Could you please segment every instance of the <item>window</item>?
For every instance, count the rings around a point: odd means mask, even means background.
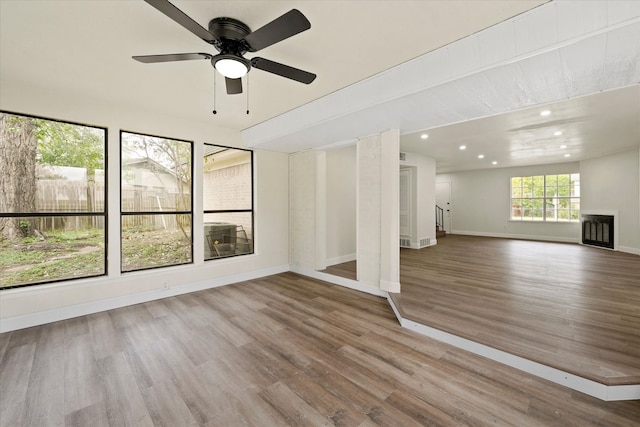
[[[192,238],[192,142],[127,132],[122,131],[121,136],[121,268],[123,272],[189,263],[193,260]]]
[[[107,220],[106,173],[106,129],[98,127],[0,111],[0,288],[11,288],[65,280],[106,275]]]
[[[253,151],[206,144],[204,144],[204,155],[203,200],[204,209],[205,260],[253,253]]]
[[[570,174],[544,175],[511,178],[511,219],[522,221],[571,222],[579,222],[580,212],[580,177],[578,173]]]

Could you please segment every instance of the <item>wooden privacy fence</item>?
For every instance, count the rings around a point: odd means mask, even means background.
[[[36,198],[36,209],[38,213],[56,212],[78,212],[82,213],[91,212],[104,212],[105,202],[104,198],[105,194],[104,184],[92,182],[64,180],[45,180],[39,179],[37,183]],[[104,228],[104,216],[74,216],[70,215],[66,217],[42,217],[34,219],[36,229],[43,231],[49,231],[65,229],[98,228]]]
[[[182,227],[190,227],[189,218],[185,215],[176,215],[174,212],[178,210],[189,210],[189,208],[184,206],[183,195],[163,189],[155,189],[135,187],[124,187],[121,194],[123,212],[167,212],[167,215],[124,215],[122,218],[122,228],[147,228],[176,229],[179,221]],[[184,195],[186,202],[190,200],[188,195]]]
[[[176,229],[179,223],[183,227],[188,227],[190,219],[185,215],[175,215],[175,210],[189,210],[184,204],[180,194],[162,189],[158,189],[135,187],[122,188],[122,212],[168,212],[163,215],[123,215],[122,220],[123,229],[133,227],[149,228]],[[105,189],[103,183],[66,180],[37,180],[36,211],[40,213],[76,212],[80,213],[93,212],[104,212],[105,204]],[[34,218],[34,226],[40,231],[49,231],[66,229],[97,228],[104,228],[104,216],[75,216],[71,215],[63,217],[46,217]],[[185,194],[186,202],[189,202],[189,197]]]

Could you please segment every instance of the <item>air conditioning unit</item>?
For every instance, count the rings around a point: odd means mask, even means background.
[[[219,222],[204,223],[205,241],[205,260],[216,256],[212,247],[211,244],[236,244],[236,232],[237,226],[234,224]]]

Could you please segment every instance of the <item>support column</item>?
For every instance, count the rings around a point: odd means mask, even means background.
[[[400,255],[399,236],[399,130],[394,129],[381,133],[381,232],[380,277],[380,289],[389,292],[400,293],[400,280],[399,259]]]
[[[400,292],[399,271],[399,130],[390,130],[381,134],[363,138],[357,142],[357,228],[357,278],[362,284],[389,292]]]

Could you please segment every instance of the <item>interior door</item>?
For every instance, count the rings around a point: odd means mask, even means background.
[[[400,236],[407,237],[411,236],[411,169],[401,169],[400,172],[399,197],[400,201],[399,214],[399,223],[400,221],[399,232]]]
[[[450,182],[436,182],[436,204],[443,209],[444,213],[443,214],[444,229],[447,233],[451,233],[451,186]]]

